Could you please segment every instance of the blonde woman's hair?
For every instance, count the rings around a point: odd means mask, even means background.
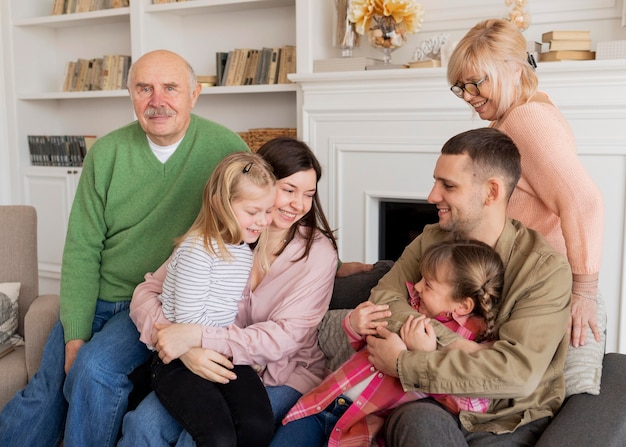
[[[221,256],[225,259],[231,259],[231,255],[226,248],[226,244],[238,244],[243,237],[239,224],[232,207],[232,203],[238,200],[249,199],[250,190],[248,186],[253,185],[264,190],[262,194],[269,194],[269,188],[274,186],[276,182],[271,166],[262,158],[256,154],[245,152],[237,152],[224,157],[214,170],[204,189],[201,208],[197,217],[187,232],[175,241],[180,244],[185,238],[192,234],[203,239],[205,249],[210,253],[217,256],[213,246],[212,241],[216,243]],[[267,231],[263,231],[257,244],[260,250],[266,243]]]
[[[475,341],[479,342],[495,338],[497,331],[496,320],[500,304],[504,280],[504,267],[501,259],[494,249],[480,241],[472,240],[451,240],[432,245],[426,251],[420,263],[420,272],[423,277],[432,278],[440,282],[444,282],[452,286],[452,299],[458,302],[469,296],[474,302],[474,309],[472,313],[483,318],[487,324],[484,332],[477,335]],[[443,272],[447,272],[447,277],[442,277]]]
[[[461,80],[470,72],[487,77],[491,87],[491,92],[489,100],[497,104],[497,116],[501,117],[511,105],[520,100],[527,100],[537,92],[538,80],[533,67],[529,64],[526,39],[515,25],[505,19],[490,19],[477,23],[458,43],[449,60],[447,70],[447,78],[450,85],[454,85]],[[521,73],[518,86],[514,81],[515,74],[519,69]]]

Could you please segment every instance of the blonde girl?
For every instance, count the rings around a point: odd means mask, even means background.
[[[242,152],[227,156],[217,165],[204,190],[201,210],[189,230],[177,240],[177,245],[167,264],[167,272],[160,296],[164,315],[171,323],[187,323],[223,327],[234,321],[253,262],[253,252],[249,245],[258,243],[262,254],[267,238],[266,228],[272,223],[272,214],[276,193],[276,182],[269,164],[256,154]],[[257,373],[250,365],[236,365],[235,369],[238,379],[227,384],[219,384],[203,379],[190,370],[178,359],[165,364],[155,352],[151,365],[153,387],[160,401],[192,436],[198,446],[235,445],[266,445],[272,435],[273,415],[265,389]],[[224,418],[213,417],[217,408]]]

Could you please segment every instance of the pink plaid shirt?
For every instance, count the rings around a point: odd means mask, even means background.
[[[369,447],[374,439],[378,445],[384,446],[384,441],[378,434],[391,410],[404,403],[427,397],[432,397],[453,413],[457,415],[460,411],[483,412],[488,410],[489,400],[484,398],[471,398],[440,394],[429,394],[415,391],[405,392],[398,379],[379,372],[369,363],[367,350],[362,348],[365,340],[350,329],[349,315],[343,320],[343,326],[353,347],[358,351],[318,386],[300,398],[283,420],[283,424],[322,412],[326,407],[347,390],[374,375],[365,388],[338,420],[329,438],[328,446],[350,447],[355,446]],[[452,318],[446,317],[436,317],[445,325],[466,338],[473,339],[475,334]]]

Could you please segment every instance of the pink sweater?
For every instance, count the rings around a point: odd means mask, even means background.
[[[601,264],[603,241],[604,211],[602,194],[578,159],[574,133],[563,115],[553,103],[531,101],[512,109],[508,116],[496,126],[513,140],[521,153],[522,176],[512,195],[508,208],[508,215],[544,235],[554,248],[566,255],[574,275],[599,274]]]
[[[227,327],[203,327],[202,347],[212,349],[232,358],[235,364],[259,365],[264,367],[261,376],[265,386],[287,385],[304,394],[320,383],[324,375],[324,356],[317,343],[317,328],[329,306],[337,265],[337,254],[329,240],[319,233],[307,257],[295,263],[292,261],[300,257],[305,245],[304,239],[297,237],[291,241],[283,252],[272,264],[270,270],[253,292],[246,285],[235,322]],[[141,333],[141,339],[146,345],[151,343],[155,322],[168,323],[163,316],[158,298],[165,275],[165,263],[153,274],[146,274],[146,280],[135,289],[131,304],[130,315]]]

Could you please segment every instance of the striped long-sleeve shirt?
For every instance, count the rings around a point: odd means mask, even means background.
[[[233,322],[238,310],[238,303],[242,298],[242,294],[252,267],[253,253],[247,244],[234,245],[229,243],[226,247],[231,256],[226,260],[215,243],[212,244],[217,256],[207,251],[204,246],[202,238],[190,235],[176,248],[167,265],[167,274],[163,284],[163,291],[159,297],[163,305],[164,316],[173,323],[191,323],[223,327]]]

